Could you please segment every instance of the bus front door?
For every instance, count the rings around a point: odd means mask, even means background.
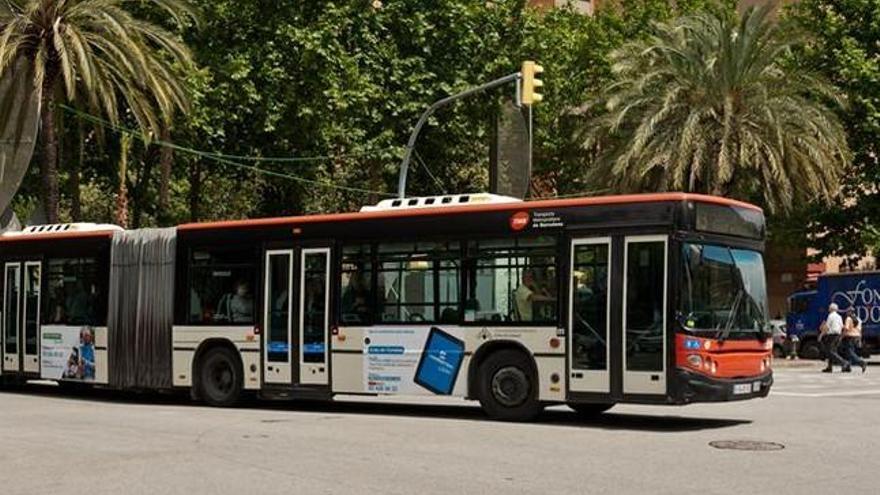
[[[289,385],[324,386],[329,385],[328,358],[329,310],[330,248],[290,249],[267,250],[265,254],[264,305],[264,371],[265,383],[269,385]]]
[[[3,330],[2,369],[6,372],[22,372],[30,374],[39,374],[40,370],[39,352],[40,320],[41,262],[37,261],[6,263],[4,267],[3,302],[2,306],[3,312],[2,324]]]
[[[569,337],[568,382],[569,392],[593,401],[620,400],[627,396],[662,396],[666,394],[666,332],[667,236],[578,237],[572,240],[570,252]]]

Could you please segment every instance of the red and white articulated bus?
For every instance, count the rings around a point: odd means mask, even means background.
[[[80,224],[37,226],[0,237],[0,261],[4,270],[2,302],[2,380],[6,383],[40,379],[120,389],[184,389],[211,406],[233,405],[245,392],[278,398],[331,399],[335,394],[456,396],[479,400],[489,417],[508,420],[528,420],[549,404],[566,404],[585,414],[601,412],[618,403],[673,404],[766,397],[772,384],[763,250],[764,216],[758,207],[722,198],[678,193],[525,201],[483,194],[389,200],[353,213],[192,224],[165,229],[124,230],[111,225]]]

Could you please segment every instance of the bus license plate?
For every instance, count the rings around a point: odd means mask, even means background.
[[[743,383],[741,384],[734,384],[733,392],[735,395],[748,394],[752,392],[752,383]]]

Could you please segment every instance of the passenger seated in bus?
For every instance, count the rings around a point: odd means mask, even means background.
[[[442,310],[440,320],[441,323],[456,323],[458,320],[458,309],[451,307],[447,307]]]
[[[551,301],[556,300],[548,293],[546,289],[541,287],[536,283],[534,270],[530,269],[526,269],[522,275],[522,283],[514,292],[516,315],[519,321],[534,321],[534,311],[535,303]]]
[[[236,323],[251,323],[253,320],[253,299],[247,282],[242,280],[237,282],[235,292],[229,300],[229,317],[231,322]]]

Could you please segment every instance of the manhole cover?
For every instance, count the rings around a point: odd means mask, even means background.
[[[717,449],[751,451],[774,451],[781,450],[786,447],[782,444],[773,442],[755,441],[741,441],[715,441],[709,442],[709,445]]]

